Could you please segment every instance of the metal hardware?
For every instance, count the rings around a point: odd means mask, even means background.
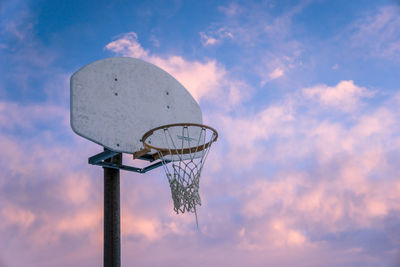
[[[109,150],[105,151],[97,154],[89,158],[88,161],[89,164],[96,165],[108,168],[118,169],[140,173],[146,173],[146,172],[156,168],[162,166],[162,162],[160,161],[150,165],[143,168],[139,168],[131,166],[109,162],[106,162],[106,160],[111,158],[122,153]],[[145,160],[153,163],[154,159],[151,155],[144,155],[138,159]]]

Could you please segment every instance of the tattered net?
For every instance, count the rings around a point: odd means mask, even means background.
[[[162,126],[154,129],[145,134],[143,138],[143,143],[147,149],[157,152],[159,158],[162,162],[165,172],[169,182],[175,211],[183,213],[187,211],[195,213],[197,223],[197,217],[196,206],[201,204],[201,199],[199,193],[199,185],[201,172],[210,149],[212,143],[217,140],[218,134],[215,129],[205,125],[188,123],[186,124],[174,124]]]

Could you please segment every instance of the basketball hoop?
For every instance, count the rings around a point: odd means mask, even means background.
[[[201,204],[199,193],[199,177],[211,145],[217,138],[217,131],[202,124],[202,112],[200,106],[189,92],[172,76],[157,66],[139,59],[124,57],[102,59],[89,64],[75,72],[70,79],[70,121],[72,130],[78,135],[102,146],[104,151],[90,157],[87,163],[104,167],[104,266],[120,266],[120,254],[121,248],[120,237],[120,170],[129,171],[142,174],[162,166],[166,172],[171,189],[176,213],[188,211],[196,212],[196,206]],[[144,166],[123,165],[122,154],[132,154],[134,159],[152,162]],[[163,126],[150,130],[159,124]]]
[[[199,193],[199,183],[201,172],[210,149],[212,143],[217,140],[218,134],[216,130],[206,125],[191,123],[177,123],[162,126],[152,129],[144,134],[142,140],[145,150],[155,153],[161,161],[170,185],[175,212],[179,212],[183,213],[187,211],[196,213],[196,223],[197,221],[196,205],[201,205],[201,201]]]

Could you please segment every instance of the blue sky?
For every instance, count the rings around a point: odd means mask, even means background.
[[[205,122],[218,129],[220,137],[211,152],[202,175],[200,191],[203,205],[199,209],[200,231],[195,230],[194,216],[174,214],[167,180],[160,169],[144,175],[122,172],[121,182],[123,266],[371,266],[395,266],[399,265],[400,201],[399,159],[400,71],[400,6],[398,1],[84,1],[6,1],[0,2],[0,168],[0,266],[99,266],[102,260],[102,169],[87,164],[87,158],[101,151],[100,147],[74,134],[69,125],[69,78],[79,68],[99,59],[116,56],[130,56],[150,62],[166,70],[188,89],[201,106]],[[126,156],[126,163],[135,164]]]

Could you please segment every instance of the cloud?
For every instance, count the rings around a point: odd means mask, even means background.
[[[201,179],[201,193],[203,205],[199,211],[200,230],[196,232],[193,214],[177,216],[172,211],[172,202],[167,182],[161,169],[131,180],[138,175],[121,171],[122,237],[124,262],[133,262],[141,266],[219,266],[223,265],[236,266],[342,266],[346,265],[365,266],[388,265],[397,253],[400,214],[399,149],[399,95],[391,95],[381,102],[365,101],[374,97],[376,92],[350,80],[343,80],[334,85],[321,84],[311,86],[267,101],[257,105],[238,106],[251,96],[251,91],[246,82],[239,80],[216,60],[189,60],[181,56],[156,54],[140,45],[136,33],[122,34],[105,48],[119,55],[133,56],[146,60],[166,69],[187,87],[197,100],[227,106],[225,110],[204,109],[207,120],[219,130],[220,138],[212,150]],[[2,100],[0,104],[0,164],[2,171],[0,178],[0,229],[2,258],[18,266],[71,266],[75,265],[94,266],[101,264],[102,242],[102,185],[101,168],[87,165],[87,157],[99,151],[100,147],[73,135],[69,125],[68,110],[54,103],[25,104]],[[259,75],[265,81],[287,75],[295,63],[298,54],[285,53],[292,47],[288,46],[275,56],[271,53],[265,56]],[[66,74],[47,84],[50,97],[52,87],[65,89]],[[233,17],[246,10],[226,10],[227,16]],[[271,36],[277,28],[267,28],[260,32]],[[290,26],[289,21],[276,21],[276,25]],[[204,42],[209,38],[219,38],[206,32]],[[267,59],[275,59],[268,66]],[[278,38],[286,38],[284,33]]]
[[[384,58],[392,60],[397,60],[400,55],[400,19],[398,15],[400,8],[396,5],[381,6],[376,12],[375,8],[373,13],[356,22],[352,27],[351,43],[354,48],[361,50],[363,54],[368,56]]]
[[[233,117],[224,115],[217,118],[216,123],[223,131],[223,135],[228,143],[229,150],[226,152],[230,162],[234,163],[232,167],[235,168],[241,168],[242,165],[247,165],[248,168],[253,166],[253,163],[265,159],[264,155],[266,147],[262,144],[272,139],[276,136],[284,137],[292,134],[292,128],[291,123],[294,119],[290,106],[275,105],[265,109],[256,114],[254,114],[244,117],[233,118]],[[239,155],[247,155],[244,157]]]
[[[126,56],[130,56],[132,57],[145,59],[149,58],[149,52],[145,50],[144,49],[138,42],[138,38],[136,33],[132,32],[118,36],[116,40],[106,45],[106,49],[123,55]]]
[[[174,216],[167,180],[155,179],[158,174],[165,179],[161,169],[140,179],[129,179],[130,173],[121,172],[122,236],[124,250],[135,251],[126,256],[127,263],[138,257],[147,264],[163,262],[167,266],[180,265],[182,252],[188,256],[184,263],[199,266],[205,263],[195,258],[206,254],[210,265],[225,262],[224,253],[233,253],[232,266],[254,263],[254,265],[274,262],[278,265],[292,266],[301,258],[304,267],[311,261],[316,261],[315,266],[324,266],[328,261],[340,266],[367,253],[368,244],[357,239],[341,239],[338,245],[331,238],[364,230],[367,237],[374,231],[380,231],[384,251],[359,261],[361,265],[380,259],[396,246],[388,237],[388,220],[399,216],[400,183],[397,179],[397,158],[400,154],[397,147],[399,127],[396,123],[399,115],[397,95],[378,106],[369,108],[367,112],[356,115],[350,124],[316,116],[323,107],[314,104],[304,105],[310,99],[301,89],[253,113],[248,110],[237,118],[226,111],[219,113],[212,120],[218,121],[221,134],[220,147],[212,152],[223,168],[205,169],[201,182],[201,192],[204,202],[200,212],[200,232],[194,232],[194,216]],[[20,259],[19,266],[25,266],[35,259],[39,266],[69,265],[73,262],[89,261],[87,266],[95,266],[97,257],[101,258],[102,222],[101,179],[93,179],[101,174],[101,168],[87,166],[84,154],[91,155],[98,147],[85,146],[88,142],[78,137],[66,145],[53,141],[57,131],[45,131],[42,120],[70,132],[67,112],[50,105],[21,105],[11,102],[2,102],[1,119],[6,124],[1,124],[2,162],[13,162],[2,167],[4,175],[0,184],[0,200],[9,199],[0,209],[0,233],[4,240],[12,240],[6,248],[16,250],[24,248],[25,260]],[[75,256],[48,260],[49,251],[54,255],[65,249]],[[19,131],[25,135],[17,141],[11,134]],[[35,143],[28,151],[23,146]],[[315,258],[316,253],[325,257]]]
[[[203,46],[215,45],[218,41],[216,38],[212,37],[209,36],[202,32],[200,33],[201,39],[201,43],[202,41]]]
[[[32,130],[36,127],[35,123],[42,122],[48,122],[57,123],[61,121],[65,125],[69,125],[69,115],[68,111],[64,108],[56,105],[43,105],[39,104],[23,105],[13,102],[0,101],[0,129],[5,130],[11,130],[22,129],[25,131]]]
[[[55,190],[55,196],[61,199],[65,202],[71,204],[78,205],[82,205],[88,202],[94,193],[92,189],[94,185],[91,181],[91,179],[87,173],[70,173],[65,176]]]
[[[206,100],[217,102],[222,106],[229,109],[238,104],[248,97],[249,91],[245,83],[234,78],[229,75],[226,69],[215,60],[207,60],[204,62],[184,60],[184,57],[172,55],[164,57],[153,55],[142,47],[138,41],[137,33],[131,32],[120,36],[114,41],[106,45],[106,49],[118,54],[131,57],[139,58],[152,63],[160,67],[168,72],[178,80],[194,97],[197,101]]]
[[[258,3],[253,3],[246,5],[233,3],[218,7],[219,11],[226,15],[214,19],[206,29],[200,32],[201,39],[203,46],[208,47],[216,46],[225,47],[230,51],[233,45],[238,52],[231,58],[235,59],[236,64],[234,69],[238,70],[250,77],[256,74],[259,78],[261,87],[265,86],[268,82],[292,73],[291,70],[298,69],[303,66],[302,58],[304,51],[308,50],[307,46],[303,44],[301,39],[297,38],[293,38],[293,29],[297,24],[292,23],[294,16],[303,10],[312,1],[303,1],[303,2],[293,5],[276,15],[274,8],[275,3],[266,2]],[[289,78],[280,82],[278,86],[281,86],[291,82]],[[229,40],[229,44],[224,41]]]
[[[218,10],[223,13],[227,16],[234,16],[240,13],[241,11],[241,7],[236,3],[231,3],[227,6],[220,6],[219,5]]]
[[[255,73],[259,76],[261,81],[259,85],[264,86],[268,83],[274,80],[290,74],[290,72],[297,68],[301,67],[302,63],[299,59],[301,55],[301,48],[295,43],[287,44],[286,48],[281,47],[273,53],[266,53],[258,60],[262,63],[255,67]]]
[[[30,226],[35,220],[35,216],[31,211],[20,207],[9,205],[2,208],[1,212],[2,224],[7,226],[8,225],[17,225],[23,228],[24,229]]]
[[[3,13],[0,17],[0,44],[3,61],[7,62],[7,67],[2,68],[2,78],[0,81],[0,87],[5,89],[1,92],[2,98],[12,97],[16,99],[36,99],[41,98],[44,102],[45,94],[41,86],[45,81],[49,81],[60,73],[60,69],[54,68],[53,64],[56,57],[54,50],[43,44],[40,39],[35,36],[36,31],[34,28],[37,23],[35,13],[30,10],[28,3],[25,1],[15,0],[17,1],[3,1]],[[37,87],[33,89],[31,87],[36,81]]]
[[[253,251],[264,251],[281,246],[310,248],[322,242],[331,242],[327,236],[366,229],[381,229],[382,242],[393,248],[388,232],[382,229],[381,224],[386,224],[386,219],[400,216],[399,205],[394,201],[400,194],[396,162],[400,154],[398,149],[393,147],[400,129],[396,122],[399,115],[398,103],[395,96],[388,98],[386,102],[353,117],[351,122],[337,121],[337,116],[320,118],[318,115],[324,107],[311,104],[304,106],[303,101],[308,99],[302,88],[300,96],[294,93],[287,96],[287,101],[282,101],[257,113],[239,118],[221,117],[221,124],[226,131],[223,135],[229,144],[225,153],[226,165],[231,164],[231,176],[238,172],[247,177],[248,181],[237,188],[228,188],[229,194],[239,200],[239,216],[244,227],[237,229],[237,235],[242,238],[240,248]],[[352,82],[344,81],[345,92],[349,87],[351,96],[356,92],[363,92],[372,97],[367,89],[356,86]],[[349,240],[340,245],[342,249],[356,246],[361,247],[360,253],[366,249],[366,243],[360,244],[355,240]]]
[[[88,266],[96,266],[94,257],[100,257],[96,251],[101,254],[102,230],[102,179],[93,179],[101,175],[101,168],[87,165],[87,157],[100,149],[97,145],[90,146],[90,142],[75,136],[69,126],[68,114],[66,110],[54,108],[51,104],[21,106],[13,102],[2,102],[0,129],[0,143],[3,148],[0,154],[2,173],[0,177],[0,199],[2,204],[0,208],[0,235],[7,241],[0,244],[13,251],[24,248],[25,258],[19,262],[19,266],[28,266],[30,261],[35,261],[35,265],[46,266],[68,266],[71,261],[89,260]],[[128,184],[124,176],[129,174],[122,172],[121,200],[122,218],[122,239],[138,242],[156,242],[168,236],[183,235],[194,222],[194,217],[190,216],[183,218],[175,215],[171,216],[171,205],[168,184],[163,187],[157,179],[136,179],[135,184]],[[61,129],[72,135],[68,143],[59,142],[55,137]],[[48,253],[55,254],[64,251],[66,246],[74,256],[67,256],[49,260]],[[42,125],[47,123],[55,130],[47,131]],[[18,140],[12,135],[18,133]],[[162,205],[155,205],[158,201]]]
[[[233,34],[224,27],[222,27],[217,30],[213,31],[211,31],[211,30],[206,33],[202,32],[200,32],[201,41],[204,47],[209,46],[215,45],[222,42],[225,39],[232,39],[234,38]]]
[[[214,124],[221,125],[222,133],[228,145],[225,152],[228,160],[241,169],[244,164],[249,168],[262,161],[273,162],[279,164],[288,160],[302,161],[312,156],[316,156],[316,160],[322,163],[331,161],[336,157],[344,153],[363,153],[362,147],[370,145],[375,138],[383,138],[392,134],[397,111],[384,108],[379,108],[370,113],[353,113],[352,120],[340,123],[335,118],[340,115],[337,110],[348,112],[356,111],[360,106],[369,104],[361,102],[362,96],[372,97],[374,93],[362,87],[356,85],[351,81],[341,81],[337,86],[333,87],[319,85],[302,89],[286,96],[285,99],[255,113],[251,113],[244,116],[233,117],[228,115],[221,115],[214,118]],[[314,105],[314,101],[320,105]]]
[[[286,222],[278,218],[271,218],[271,220],[265,222],[261,225],[257,225],[255,230],[249,227],[240,229],[239,235],[240,239],[238,246],[239,249],[245,251],[262,253],[268,251],[275,249],[283,249],[304,248],[310,246],[309,242],[306,236],[299,231],[295,229],[289,228]]]
[[[397,167],[394,163],[400,154],[397,148],[392,149],[400,129],[395,123],[399,114],[396,97],[389,97],[386,102],[374,107],[367,103],[369,110],[354,116],[350,122],[337,120],[337,116],[320,118],[318,114],[326,107],[312,104],[304,105],[310,98],[300,90],[301,94],[294,93],[255,114],[236,118],[225,116],[217,118],[227,145],[219,158],[224,166],[230,166],[229,170],[225,169],[227,177],[246,176],[246,182],[236,187],[229,184],[230,180],[220,185],[229,196],[238,200],[240,225],[235,226],[238,248],[251,251],[269,251],[277,247],[310,249],[323,243],[334,245],[328,236],[357,231],[362,229],[381,229],[382,242],[393,248],[388,232],[382,229],[381,225],[386,223],[386,218],[399,217],[399,205],[394,201],[400,194],[396,173]],[[373,96],[367,89],[355,85],[351,82],[344,81],[344,96],[362,95]],[[367,245],[352,239],[340,244],[341,249],[359,247],[358,253],[364,253]],[[355,102],[360,106],[362,97]],[[379,261],[382,255],[377,255],[375,260]],[[366,230],[365,237],[371,233]],[[338,113],[333,109],[332,114]]]
[[[1,11],[2,15],[0,19],[0,35],[8,42],[20,42],[32,37],[33,23],[33,17],[29,9],[25,3],[20,3],[24,1],[18,1],[12,2],[3,2],[1,5]],[[14,16],[10,16],[11,13]],[[18,7],[18,9],[15,8]]]
[[[276,79],[284,75],[284,71],[280,68],[275,68],[272,72],[268,73],[270,74],[268,75],[271,80]]]
[[[93,227],[98,227],[101,223],[102,213],[101,209],[95,209],[84,209],[62,217],[57,220],[51,221],[49,227],[55,227],[52,233],[58,235],[66,234],[79,235],[77,234],[92,232]],[[42,240],[35,240],[38,242],[42,242]],[[51,223],[55,221],[55,224]],[[36,237],[40,238],[39,236]]]
[[[137,239],[141,240],[145,242],[156,242],[161,240],[168,235],[182,235],[188,232],[185,226],[180,219],[176,218],[170,218],[173,220],[166,222],[162,222],[156,217],[151,218],[150,216],[141,216],[131,210],[123,210],[122,213],[121,222],[122,236],[126,238],[130,238]]]
[[[122,234],[125,235],[140,236],[144,236],[146,239],[153,240],[161,238],[160,234],[158,233],[159,223],[157,220],[144,219],[136,218],[131,215],[129,216],[125,216],[129,214],[126,214],[122,219],[122,227],[123,231]]]
[[[343,81],[339,82],[336,86],[332,87],[325,85],[319,85],[308,88],[304,88],[302,91],[306,98],[310,99],[319,103],[322,107],[333,108],[346,112],[350,112],[356,109],[360,106],[362,98],[368,98],[372,97],[375,93],[363,87],[356,86],[353,81],[349,80],[350,81]]]
[[[274,3],[252,3],[247,5],[232,3],[226,6],[217,7],[219,11],[226,15],[219,18],[211,24],[214,29],[224,29],[234,36],[234,41],[241,46],[254,49],[261,48],[256,55],[260,56],[266,48],[269,50],[273,49],[274,53],[278,50],[285,49],[288,43],[291,46],[298,41],[291,38],[292,26],[293,17],[304,9],[312,1],[303,1],[284,10],[278,15],[274,14]],[[288,54],[291,49],[287,49]]]

